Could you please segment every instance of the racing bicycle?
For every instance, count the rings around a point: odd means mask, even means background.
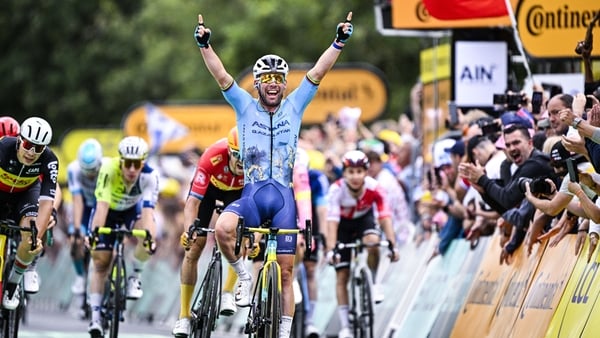
[[[310,220],[307,220],[306,225],[304,230],[296,229],[281,229],[277,227],[272,227],[270,218],[260,227],[245,227],[244,221],[244,217],[239,217],[237,228],[235,250],[236,255],[239,254],[244,236],[250,239],[250,247],[253,247],[253,233],[259,233],[267,236],[266,241],[266,250],[263,264],[259,270],[257,281],[254,290],[247,321],[243,331],[250,337],[271,338],[275,338],[279,337],[279,329],[282,311],[281,298],[281,269],[277,261],[277,236],[303,233],[305,238],[306,246],[306,252],[310,252],[312,239]]]
[[[113,260],[102,303],[102,324],[105,329],[109,328],[109,338],[118,338],[119,326],[120,322],[124,320],[124,313],[126,309],[126,286],[127,282],[126,267],[124,253],[124,239],[127,237],[136,237],[144,240],[144,245],[148,247],[152,246],[152,238],[149,231],[144,229],[128,229],[125,224],[121,224],[117,228],[105,227],[96,228],[92,241],[99,235],[115,235],[115,246],[116,254]],[[104,338],[102,337],[92,337],[95,338]]]
[[[30,228],[22,228],[18,225],[16,225],[14,220],[8,219],[0,220],[0,295],[4,296],[4,293],[9,275],[16,258],[17,248],[21,238],[21,231],[31,232],[31,250],[36,249],[36,241],[32,239],[37,238],[38,233],[34,220],[30,220]],[[13,310],[6,309],[0,305],[0,336],[7,338],[18,338],[19,324],[25,315],[27,300],[23,285],[23,278],[14,292],[18,293],[17,297],[20,299],[19,305]]]
[[[206,338],[210,337],[212,332],[215,328],[219,314],[221,299],[222,271],[222,261],[220,252],[215,244],[212,250],[212,257],[199,289],[196,293],[192,305],[190,323],[191,338]],[[199,236],[206,237],[209,232],[214,234],[214,229],[201,227],[199,223],[200,219],[196,219],[190,227],[188,231],[188,238],[192,240]]]
[[[393,253],[393,249],[389,241],[381,241],[377,243],[364,243],[359,239],[352,243],[337,243],[334,251],[337,256],[341,250],[347,249],[351,250],[350,269],[350,276],[349,309],[349,315],[350,321],[355,338],[374,338],[374,304],[372,290],[373,281],[371,271],[367,265],[367,251],[363,249],[374,247],[388,247]]]

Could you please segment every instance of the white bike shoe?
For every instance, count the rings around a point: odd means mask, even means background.
[[[8,310],[13,310],[17,308],[20,302],[20,300],[19,285],[17,285],[15,290],[11,298],[10,299],[8,295],[9,291],[5,290],[3,295],[2,302],[3,307]]]
[[[224,316],[231,316],[236,313],[237,309],[233,294],[228,292],[227,293],[223,293],[221,297],[221,303],[220,314]]]
[[[39,276],[36,270],[26,270],[23,275],[24,289],[25,292],[30,294],[34,294],[38,292],[40,287],[39,280]]]
[[[143,293],[141,282],[138,278],[134,276],[130,276],[128,279],[127,284],[127,299],[136,300],[142,297]]]
[[[91,337],[103,337],[104,335],[103,327],[99,321],[91,321],[88,327],[88,333],[89,333]]]
[[[349,327],[345,327],[340,330],[338,334],[338,338],[353,338],[353,334],[351,329]]]
[[[311,324],[308,324],[305,329],[305,333],[307,338],[318,338],[320,337],[320,333],[318,329],[318,328]]]
[[[251,297],[252,279],[243,280],[239,279],[236,287],[235,300],[237,306],[242,307],[246,307],[250,305],[251,301]]]
[[[190,332],[190,322],[189,318],[182,318],[178,320],[177,320],[173,329],[172,332],[173,335],[178,338],[186,338],[189,336]]]

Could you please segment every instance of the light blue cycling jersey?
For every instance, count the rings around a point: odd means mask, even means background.
[[[257,98],[252,97],[251,94],[241,88],[235,83],[223,92],[225,99],[235,109],[238,131],[240,148],[244,162],[245,184],[260,182],[272,179],[286,187],[292,187],[292,173],[302,117],[307,106],[315,96],[318,86],[314,84],[305,77],[297,88],[290,93],[281,103],[277,111],[273,114],[266,111],[260,104]]]

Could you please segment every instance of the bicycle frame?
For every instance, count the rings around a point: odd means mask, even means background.
[[[116,236],[115,243],[115,255],[112,262],[103,304],[103,314],[102,318],[104,328],[110,327],[110,338],[118,338],[119,322],[124,320],[123,314],[126,309],[126,286],[127,278],[125,261],[123,252],[124,250],[124,238],[127,236],[132,236],[149,240],[150,236],[148,230],[136,229],[129,230],[123,224],[117,228],[105,227],[98,228],[98,234],[103,235],[108,235],[113,234]]]
[[[370,268],[367,265],[367,252],[363,249],[373,247],[389,247],[389,241],[382,241],[372,244],[366,244],[358,240],[353,243],[338,243],[336,246],[336,251],[347,249],[351,250],[350,268],[351,273],[350,276],[351,280],[349,294],[350,305],[349,312],[350,319],[353,329],[355,338],[370,338],[374,337],[373,331],[374,327],[374,304],[372,294],[372,276]]]
[[[191,338],[209,338],[216,327],[216,323],[219,316],[221,297],[222,275],[222,267],[221,254],[216,245],[212,248],[212,257],[200,286],[195,294],[191,312]],[[190,228],[188,232],[188,238],[193,239],[194,232],[199,236],[206,237],[209,232],[214,233],[214,229],[200,227],[198,218]]]
[[[30,221],[30,227],[23,229],[12,220],[7,219],[0,221],[0,295],[4,296],[5,283],[8,278],[16,257],[18,245],[21,239],[21,231],[31,232],[32,238],[31,249],[34,250],[36,248],[37,228],[34,220]],[[19,297],[20,301],[18,307],[13,310],[4,309],[0,304],[1,337],[9,338],[17,338],[18,334],[20,321],[24,318],[26,306],[26,297],[22,278],[18,288],[15,292],[19,292]]]
[[[308,220],[304,230],[296,229],[282,229],[275,227],[271,227],[271,220],[267,220],[262,227],[245,227],[243,217],[239,217],[237,228],[237,232],[235,250],[236,255],[239,254],[243,237],[248,237],[253,243],[253,233],[260,233],[267,236],[266,241],[266,246],[263,264],[259,270],[257,282],[254,288],[253,296],[247,321],[244,332],[250,336],[260,337],[275,338],[279,337],[279,326],[281,319],[281,294],[282,290],[281,273],[281,268],[277,261],[277,235],[283,235],[304,233],[308,253],[310,252],[312,239],[310,219]]]

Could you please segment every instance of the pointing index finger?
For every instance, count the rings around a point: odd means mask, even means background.
[[[203,18],[201,14],[199,14],[198,17],[198,24],[200,25],[204,25],[204,23]]]
[[[346,22],[351,22],[352,18],[352,12],[349,12],[346,19]]]

